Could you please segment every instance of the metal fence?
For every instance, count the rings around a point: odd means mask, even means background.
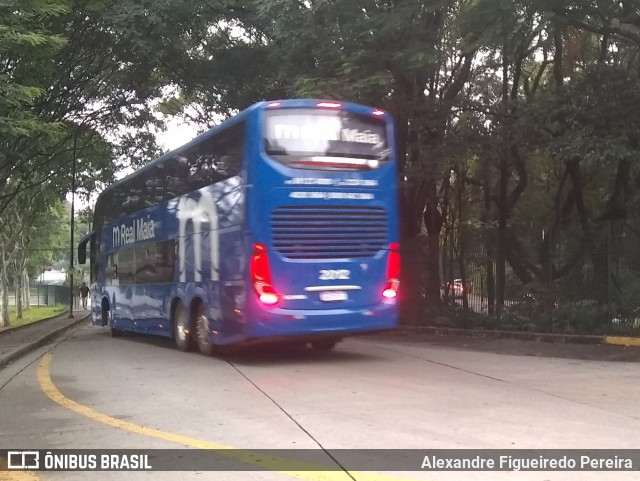
[[[70,249],[66,248],[37,248],[30,251],[31,260],[42,264],[37,274],[31,273],[32,277],[30,283],[30,305],[39,306],[68,305],[70,300],[68,270],[70,262]],[[80,285],[83,281],[88,283],[89,273],[89,265],[77,265],[77,260],[74,258],[74,308],[80,308],[81,303],[78,290]],[[15,280],[10,277],[9,292],[9,306],[16,306],[15,287]]]
[[[630,226],[622,223],[610,222],[593,227],[588,237],[576,228],[575,232],[544,230],[534,239],[510,231],[500,236],[496,229],[483,231],[459,228],[445,237],[441,250],[442,297],[445,303],[454,306],[462,312],[465,326],[470,326],[543,332],[590,334],[640,334],[640,234]],[[504,283],[500,279],[500,257],[504,258]]]
[[[47,306],[64,305],[69,303],[69,287],[67,286],[33,284],[35,285],[30,286],[30,306]],[[16,305],[15,291],[9,294],[9,305]]]

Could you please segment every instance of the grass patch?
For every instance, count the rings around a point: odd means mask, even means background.
[[[23,319],[17,319],[16,306],[9,306],[10,318],[10,326],[14,327],[31,323],[60,314],[68,310],[68,306],[62,305],[58,305],[56,306],[33,306],[27,309],[23,309]]]

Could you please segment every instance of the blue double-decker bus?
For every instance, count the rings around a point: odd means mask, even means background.
[[[92,323],[109,327],[114,337],[126,331],[173,337],[179,350],[196,348],[210,356],[217,346],[264,340],[287,340],[309,343],[318,350],[330,349],[345,336],[391,329],[397,325],[397,301],[400,267],[396,162],[392,118],[384,111],[352,103],[305,99],[262,102],[254,105],[177,149],[168,153],[107,188],[97,199],[94,214],[94,232],[82,240],[78,248],[79,262],[84,264],[89,243],[92,286]]]

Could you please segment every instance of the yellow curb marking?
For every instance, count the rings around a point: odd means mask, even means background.
[[[605,336],[605,343],[609,344],[627,346],[633,346],[640,347],[640,338],[634,337],[625,337],[609,336]]]
[[[68,409],[95,421],[123,430],[203,450],[228,450],[228,454],[220,452],[218,454],[248,465],[261,467],[263,471],[270,471],[307,481],[353,481],[354,477],[358,481],[411,481],[407,478],[365,473],[351,473],[353,478],[342,471],[316,471],[320,467],[299,461],[273,457],[268,459],[263,455],[242,450],[238,450],[224,445],[151,428],[111,417],[65,397],[52,382],[50,374],[50,368],[52,357],[52,353],[47,353],[43,357],[38,367],[37,373],[38,381],[42,390],[51,400]],[[284,465],[292,469],[284,471],[276,468]]]

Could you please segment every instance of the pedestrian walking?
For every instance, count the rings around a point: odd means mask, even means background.
[[[83,309],[87,309],[87,302],[90,289],[88,287],[85,282],[83,282],[80,288],[80,292],[82,299],[82,307]]]

